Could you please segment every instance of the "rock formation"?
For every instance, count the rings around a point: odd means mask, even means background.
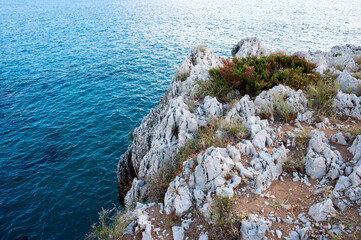
[[[220,59],[209,48],[195,47],[188,55],[178,69],[171,83],[170,89],[133,132],[133,141],[129,146],[125,154],[121,156],[118,166],[119,198],[126,208],[133,212],[135,219],[128,229],[126,236],[137,236],[141,233],[143,239],[171,238],[176,239],[214,239],[215,237],[207,224],[216,224],[223,214],[213,212],[218,199],[228,202],[235,201],[233,210],[239,219],[238,238],[247,239],[275,239],[288,236],[288,239],[306,239],[310,237],[333,236],[340,234],[361,234],[361,225],[354,225],[348,228],[342,220],[328,221],[333,217],[343,212],[350,214],[350,221],[361,219],[361,135],[354,136],[350,128],[360,135],[361,121],[361,97],[355,96],[360,93],[361,80],[355,78],[360,70],[361,47],[347,45],[334,47],[328,52],[299,52],[298,54],[317,64],[316,71],[324,75],[331,73],[339,75],[336,79],[340,90],[333,101],[335,115],[347,119],[342,122],[331,122],[326,118],[320,119],[310,107],[303,91],[280,85],[263,92],[253,100],[247,95],[239,96],[233,105],[219,102],[215,97],[208,96],[198,99],[193,95],[199,90],[201,83],[210,80],[208,70],[221,65]],[[162,201],[158,204],[149,202],[153,194],[152,188],[161,173],[167,170],[167,165],[176,163],[178,154],[188,141],[196,138],[200,131],[208,127],[213,119],[220,119],[221,124],[241,123],[250,135],[245,139],[238,139],[234,142],[221,147],[211,146],[182,162],[179,173],[171,180]],[[268,55],[272,53],[257,38],[246,38],[232,48],[232,55],[238,57]],[[295,116],[289,123],[277,121],[274,115],[274,109],[280,97]],[[167,216],[175,216],[174,226],[164,227]],[[224,137],[224,131],[220,125],[215,133],[220,138]],[[299,145],[300,139],[306,139],[305,145]],[[262,114],[267,115],[269,119],[261,119]],[[294,152],[305,154],[295,156]],[[294,163],[290,170],[289,163]]]

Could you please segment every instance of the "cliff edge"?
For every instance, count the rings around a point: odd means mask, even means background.
[[[170,89],[133,132],[133,141],[119,161],[118,168],[119,198],[132,220],[124,234],[125,239],[283,239],[330,238],[340,236],[346,238],[361,237],[361,79],[361,48],[353,45],[335,46],[328,52],[299,52],[292,54],[285,52],[272,53],[256,38],[246,38],[232,48],[233,61],[217,57],[209,48],[199,46],[190,51],[187,57],[179,67],[171,83]],[[273,66],[275,59],[291,59],[292,69],[287,69],[278,61],[281,70],[270,77],[275,83],[280,80],[294,83],[296,77],[300,82],[312,78],[312,84],[306,88],[300,89],[278,84],[254,96],[241,88],[247,81],[232,88],[220,82],[222,78],[237,75],[237,70],[225,68],[246,57],[251,63],[261,57],[267,66]],[[258,66],[240,61],[239,68],[254,78]],[[303,68],[306,63],[301,59],[306,59],[314,69],[308,74],[304,69],[296,65],[298,60]],[[252,88],[261,89],[266,84],[261,81]]]

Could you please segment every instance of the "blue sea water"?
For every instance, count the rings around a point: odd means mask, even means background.
[[[97,214],[102,208],[111,208],[115,203],[118,207],[116,171],[117,162],[129,143],[129,133],[156,103],[167,89],[176,69],[191,48],[200,44],[210,46],[219,55],[229,56],[231,47],[243,37],[256,36],[272,49],[305,50],[329,50],[333,45],[351,43],[361,45],[361,4],[359,0],[338,1],[328,0],[309,1],[281,0],[242,0],[176,0],[78,0],[0,0],[0,239],[15,239],[25,234],[30,239],[82,239],[97,219]]]

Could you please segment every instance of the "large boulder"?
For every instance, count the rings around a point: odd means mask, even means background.
[[[277,110],[281,108],[280,104],[284,104],[288,109],[286,110],[291,113],[295,113],[296,117],[298,112],[304,112],[307,108],[307,100],[303,94],[302,90],[296,91],[287,86],[279,85],[268,90],[263,92],[257,96],[254,102],[258,114],[265,114],[270,115],[272,119]]]
[[[334,81],[338,84],[342,91],[347,92],[351,92],[357,94],[360,92],[361,80],[355,78],[346,70],[345,70],[337,77],[338,78]]]
[[[332,200],[330,199],[326,199],[326,200],[320,203],[315,204],[310,207],[309,210],[308,214],[317,222],[323,221],[327,219],[328,216],[332,216],[335,215],[336,211],[333,206]]]
[[[242,58],[248,56],[254,56],[259,57],[263,55],[267,56],[271,54],[271,51],[262,44],[257,38],[253,37],[251,38],[247,38],[243,39],[240,41],[235,45],[233,47],[231,52],[233,57]]]
[[[356,118],[360,120],[361,120],[361,96],[359,97],[358,97],[354,94],[347,94],[340,91],[339,91],[335,98],[333,103],[334,105],[334,109],[337,114],[343,116],[348,116]]]

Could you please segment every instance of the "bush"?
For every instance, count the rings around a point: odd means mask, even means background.
[[[223,122],[221,127],[224,132],[227,136],[227,137],[230,141],[234,141],[247,138],[250,136],[249,130],[247,129],[241,121],[237,120],[232,122],[224,121]]]
[[[295,89],[304,89],[310,84],[314,84],[318,82],[320,78],[319,74],[312,72],[316,65],[297,55],[288,56],[281,53],[277,53],[269,56],[263,56],[259,58],[249,56],[241,59],[235,58],[231,59],[222,59],[223,66],[214,69],[210,69],[209,73],[211,77],[209,87],[214,87],[217,89],[215,90],[206,89],[211,93],[218,98],[222,99],[226,95],[225,92],[230,89],[239,91],[242,95],[247,94],[251,96],[257,96],[261,91],[269,89],[276,85],[283,84]]]
[[[131,222],[133,220],[130,215],[114,208],[113,209],[107,210],[103,209],[99,214],[99,222],[93,225],[91,230],[86,237],[86,239],[110,240],[119,240],[123,238],[123,233],[126,228]]]
[[[183,72],[178,72],[176,75],[176,80],[184,82],[182,81],[184,81],[190,76],[190,72],[188,71],[181,71]]]
[[[235,198],[229,198],[224,196],[216,195],[213,200],[210,211],[210,217],[211,223],[207,227],[209,234],[211,239],[240,239],[241,235],[240,229],[241,225],[242,216],[237,216],[236,211]]]
[[[338,87],[333,78],[331,77],[326,77],[326,78],[321,81],[320,81],[315,85],[311,85],[306,92],[306,96],[308,100],[308,105],[315,110],[317,114],[316,115],[320,117],[331,116],[334,114],[333,101],[336,96],[338,91]]]
[[[232,88],[225,83],[222,79],[218,78],[213,78],[209,81],[198,81],[199,88],[198,86],[198,88],[194,94],[196,98],[198,98],[202,99],[206,96],[209,96],[216,97],[218,101],[223,102],[228,102],[232,99],[228,96],[232,89]]]
[[[288,156],[286,161],[283,165],[284,172],[285,171],[290,173],[295,172],[305,173],[304,163],[304,159],[307,153],[308,145],[309,141],[311,138],[310,133],[305,131],[298,134],[295,138],[296,147],[292,150]]]
[[[294,108],[291,103],[287,103],[285,99],[280,95],[276,96],[275,97],[275,101],[273,107],[274,108],[263,108],[260,113],[260,117],[266,119],[271,117],[272,115],[275,120],[289,122],[297,117],[297,112],[298,114],[299,109],[294,109]]]

